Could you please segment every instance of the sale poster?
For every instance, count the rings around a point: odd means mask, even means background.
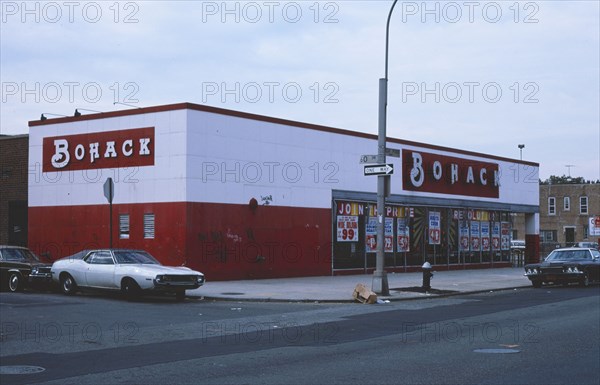
[[[366,252],[377,252],[377,226],[378,222],[376,217],[370,217],[367,222],[366,229],[365,240],[366,238]],[[385,220],[384,233],[384,252],[393,252],[393,218],[387,218],[386,216]]]
[[[337,216],[337,242],[358,242],[358,216]]]
[[[468,222],[466,221],[459,221],[459,247],[460,251],[469,251],[469,229]]]
[[[441,242],[441,216],[440,212],[431,211],[429,214],[429,245],[439,245]]]
[[[386,217],[385,220],[385,240],[384,251],[387,252],[393,252],[393,218],[390,218]]]
[[[480,226],[481,232],[481,250],[484,251],[490,251],[490,226],[489,222],[481,222]]]
[[[493,222],[492,227],[492,249],[495,250],[500,250],[500,238],[501,240],[500,233],[500,223],[498,222]]]
[[[480,251],[481,249],[480,227],[480,222],[478,221],[471,221],[471,228],[470,226],[471,232],[470,241],[471,247],[471,251]]]
[[[365,243],[366,252],[377,252],[377,217],[369,217],[366,224],[365,239]]]
[[[397,240],[397,252],[406,252],[410,251],[410,238],[409,233],[408,218],[397,218],[397,231],[398,235]]]

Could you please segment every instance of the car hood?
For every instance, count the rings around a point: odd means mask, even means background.
[[[198,274],[203,275],[202,273],[192,270],[186,267],[181,266],[177,267],[167,266],[152,264],[120,264],[119,267],[121,268],[125,268],[134,270],[138,272],[142,272],[150,274],[170,274],[181,275]]]

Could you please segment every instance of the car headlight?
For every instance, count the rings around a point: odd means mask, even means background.
[[[539,272],[537,268],[534,268],[533,270],[533,274],[538,274]]]
[[[31,274],[37,274],[39,273],[39,269],[37,267],[33,267],[31,271]]]
[[[162,282],[164,280],[164,276],[162,275],[157,275],[155,279],[155,281],[160,282]]]
[[[205,282],[204,281],[205,279],[203,275],[198,275],[197,278],[197,283],[201,284]]]

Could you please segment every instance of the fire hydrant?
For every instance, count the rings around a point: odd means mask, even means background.
[[[423,274],[422,289],[425,290],[430,290],[431,288],[430,281],[433,276],[432,267],[430,263],[429,262],[425,262],[422,266]]]

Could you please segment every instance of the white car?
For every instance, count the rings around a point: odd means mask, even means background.
[[[121,249],[100,249],[98,250],[84,250],[72,256],[55,261],[52,266],[51,271],[53,281],[58,282],[63,293],[69,295],[73,295],[81,288],[104,289],[120,291],[129,299],[137,298],[142,293],[158,292],[173,293],[178,300],[184,300],[186,289],[195,289],[203,285],[205,281],[203,273],[184,267],[170,267],[162,265],[146,251]]]

